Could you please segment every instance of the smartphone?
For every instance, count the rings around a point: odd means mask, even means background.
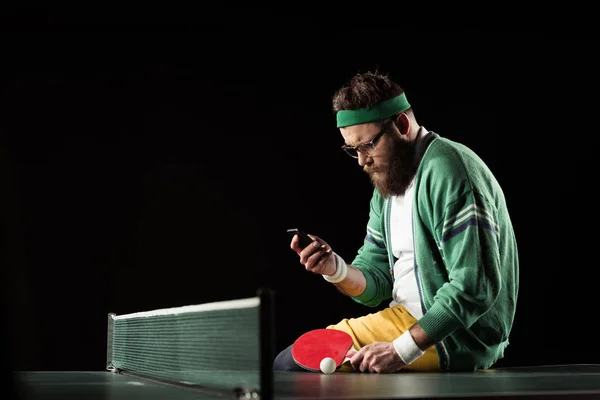
[[[302,249],[303,249],[313,242],[313,238],[312,240],[303,230],[296,228],[292,228],[294,229],[289,229],[287,230],[288,234],[293,237],[297,234],[299,237],[299,244]]]

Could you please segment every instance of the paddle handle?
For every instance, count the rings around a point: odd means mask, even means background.
[[[351,359],[351,358],[358,352],[354,350],[350,350],[345,356],[345,357],[340,364],[340,365]]]

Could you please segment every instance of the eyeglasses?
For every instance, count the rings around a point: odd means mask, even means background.
[[[370,157],[376,153],[376,144],[393,122],[393,119],[391,119],[387,122],[386,122],[380,132],[370,141],[359,145],[355,147],[345,145],[341,146],[344,151],[349,155],[354,158],[358,158],[359,156],[358,154],[359,152]]]

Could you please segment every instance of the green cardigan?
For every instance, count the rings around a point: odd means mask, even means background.
[[[504,355],[515,316],[519,283],[519,264],[516,240],[503,192],[496,179],[481,159],[467,147],[431,132],[417,147],[420,163],[416,174],[412,216],[415,257],[415,268],[423,315],[418,324],[435,340],[441,369],[449,371],[465,371],[489,368]],[[356,302],[373,307],[390,298],[392,291],[394,258],[389,248],[390,238],[389,216],[392,204],[375,190],[371,199],[367,235],[352,264],[364,272],[367,284],[363,293],[353,298]]]

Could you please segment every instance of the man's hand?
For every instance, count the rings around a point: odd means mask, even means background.
[[[299,239],[297,235],[295,235],[290,244],[291,249],[295,251],[300,257],[300,263],[304,265],[306,270],[317,274],[326,275],[333,275],[336,271],[336,261],[331,248],[329,247],[327,243],[318,237],[313,235],[308,235],[315,241],[302,250],[299,245]]]
[[[302,249],[300,248],[298,235],[294,235],[290,244],[291,249],[295,251],[300,257],[300,263],[304,266],[307,271],[322,275],[331,275],[335,274],[337,269],[336,256],[330,247],[325,241],[314,235],[309,235],[315,242]],[[349,296],[358,296],[363,293],[366,287],[366,279],[361,270],[351,265],[347,264],[347,274],[345,279],[339,282],[334,284],[341,292]]]
[[[405,365],[401,358],[400,358],[391,342],[377,342],[372,344],[364,346],[351,358],[350,362],[355,370],[362,372],[387,373],[395,373],[402,369]]]

